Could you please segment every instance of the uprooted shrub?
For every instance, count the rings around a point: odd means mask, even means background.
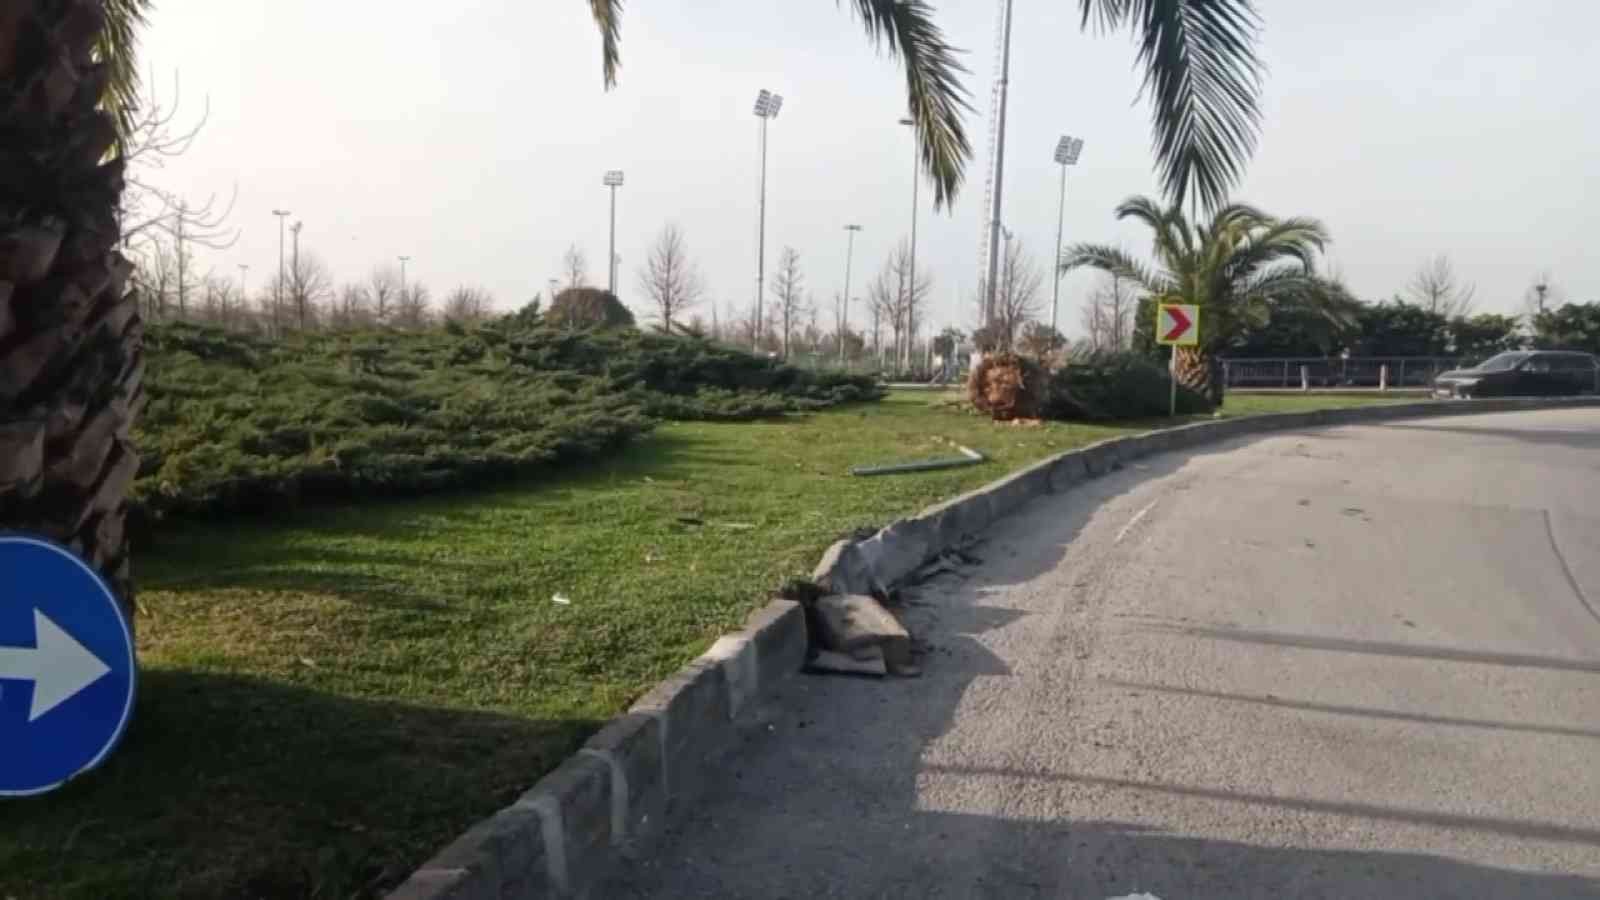
[[[978,409],[998,421],[1039,418],[1048,410],[1051,376],[1038,361],[1009,352],[998,352],[984,355],[972,369],[967,385],[969,401]]]

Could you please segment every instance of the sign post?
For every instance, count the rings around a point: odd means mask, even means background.
[[[1158,304],[1155,326],[1155,340],[1160,345],[1175,347],[1180,346],[1196,346],[1198,342],[1200,313],[1198,305],[1180,304]],[[1169,379],[1170,385],[1169,416],[1176,416],[1176,349],[1169,356]]]
[[[0,796],[23,796],[45,793],[104,762],[121,739],[132,712],[136,681],[136,665],[131,628],[113,593],[96,573],[67,549],[37,538],[0,535]]]

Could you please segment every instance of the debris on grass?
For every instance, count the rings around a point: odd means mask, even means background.
[[[857,476],[869,476],[910,473],[976,465],[987,461],[987,457],[980,452],[958,444],[951,444],[961,455],[960,457],[931,459],[895,464],[886,464],[851,467],[851,474]]]
[[[571,604],[571,599],[563,593],[558,592],[551,597],[552,603],[564,606]]]

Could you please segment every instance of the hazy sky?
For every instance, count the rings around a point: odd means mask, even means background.
[[[910,228],[912,147],[898,66],[873,52],[853,19],[829,0],[629,3],[624,28],[620,87],[602,90],[597,33],[579,0],[385,0],[161,0],[144,40],[143,59],[163,86],[178,72],[190,114],[209,97],[211,119],[195,148],[156,178],[193,199],[237,189],[238,245],[204,260],[230,276],[245,262],[257,287],[276,270],[278,206],[305,222],[302,240],[347,281],[403,253],[437,296],[459,283],[486,286],[508,310],[545,288],[569,242],[586,249],[593,281],[604,284],[608,210],[603,170],[625,169],[618,219],[619,293],[640,312],[647,308],[636,279],[651,239],[666,221],[679,223],[718,303],[747,306],[754,298],[758,162],[754,95],[765,86],[787,99],[770,132],[767,237],[769,276],[780,247],[794,245],[820,305],[830,301],[844,282],[846,222],[859,222],[852,294]],[[1264,1],[1265,132],[1238,196],[1279,215],[1316,215],[1333,230],[1332,260],[1363,299],[1391,297],[1426,257],[1445,252],[1478,291],[1478,311],[1516,311],[1535,273],[1547,269],[1571,300],[1600,300],[1600,263],[1590,251],[1597,220],[1585,188],[1600,183],[1599,81],[1592,72],[1600,5],[1564,0],[1352,0],[1316,3]],[[1143,254],[1148,234],[1112,219],[1113,206],[1131,194],[1154,193],[1147,106],[1139,101],[1130,38],[1080,33],[1073,0],[1016,0],[1003,221],[1043,261],[1055,240],[1059,171],[1050,156],[1062,132],[1084,138],[1083,159],[1068,175],[1066,239],[1120,243]],[[969,51],[970,131],[978,155],[954,210],[934,212],[923,189],[917,266],[935,277],[934,319],[970,328],[982,233],[986,134],[997,5],[934,0],[951,41]],[[1079,304],[1093,277],[1077,273],[1061,282],[1063,331],[1079,333]]]

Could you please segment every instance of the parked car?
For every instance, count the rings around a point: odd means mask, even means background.
[[[1600,393],[1600,359],[1589,353],[1570,351],[1513,351],[1499,354],[1472,368],[1444,372],[1434,379],[1434,395],[1440,397],[1543,396]]]

